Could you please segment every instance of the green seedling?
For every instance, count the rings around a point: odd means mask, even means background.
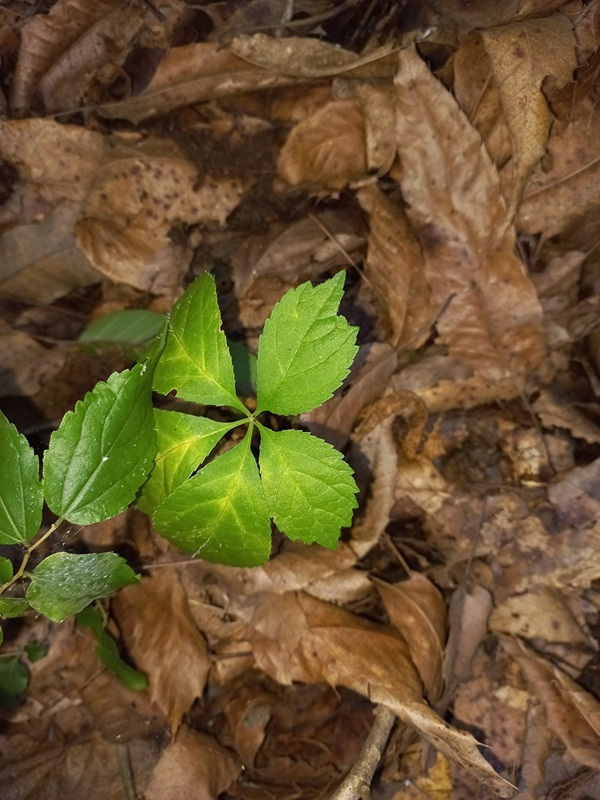
[[[256,402],[247,406],[239,397],[246,394],[237,381],[230,347],[223,332],[214,279],[205,272],[181,296],[144,361],[101,382],[64,417],[45,454],[41,479],[38,459],[24,437],[0,413],[0,544],[24,548],[23,560],[14,574],[11,560],[0,557],[0,617],[20,616],[30,607],[56,622],[83,611],[90,603],[140,579],[115,552],[82,554],[54,552],[28,571],[32,553],[64,523],[85,525],[108,519],[134,503],[152,517],[156,531],[180,549],[207,560],[237,566],[256,566],[269,560],[273,522],[288,538],[335,548],[342,528],[350,525],[358,491],[351,470],[339,451],[310,433],[276,424],[273,429],[266,424],[280,415],[288,417],[312,410],[329,399],[345,378],[356,353],[356,329],[337,313],[343,292],[344,273],[314,287],[308,282],[286,293],[273,310],[260,338],[257,357],[244,360],[250,368],[243,383],[256,382]],[[152,407],[152,391],[197,404],[202,416]],[[44,501],[57,520],[39,536]],[[92,630],[110,658],[116,655],[97,625]],[[221,407],[218,420],[206,415],[206,408]],[[27,580],[26,591],[15,591]]]

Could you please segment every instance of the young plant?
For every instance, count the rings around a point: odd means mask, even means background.
[[[335,548],[342,527],[350,525],[357,489],[351,470],[337,450],[319,438],[300,430],[274,430],[266,426],[266,414],[291,416],[311,410],[329,399],[345,378],[356,353],[356,330],[337,314],[343,291],[343,272],[316,287],[306,283],[286,293],[274,309],[260,338],[256,367],[257,399],[253,411],[238,398],[232,356],[221,325],[214,278],[205,272],[187,290],[175,306],[162,333],[147,360],[100,383],[64,417],[45,454],[41,480],[38,459],[24,437],[0,413],[0,545],[24,545],[24,557],[15,574],[9,558],[0,559],[0,617],[20,616],[30,607],[57,622],[82,611],[94,601],[140,579],[117,553],[53,553],[27,571],[32,553],[65,521],[83,526],[112,517],[136,500],[140,509],[152,515],[156,530],[179,548],[211,561],[238,566],[260,565],[270,557],[271,521],[290,538]],[[230,421],[152,408],[152,390],[206,406],[228,407]],[[88,613],[79,618],[95,635],[109,669],[126,674],[97,614]],[[204,464],[218,443],[231,429],[247,426],[243,439]],[[58,519],[38,538],[44,501]],[[23,597],[5,594],[23,578],[30,580]],[[260,440],[258,465],[254,453],[254,431]],[[132,685],[142,687],[144,681],[130,676]]]

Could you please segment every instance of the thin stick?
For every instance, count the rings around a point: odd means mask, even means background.
[[[374,723],[366,739],[358,759],[336,791],[330,796],[329,800],[367,800],[370,796],[370,788],[373,775],[381,759],[395,720],[395,715],[389,709],[382,705],[377,705],[374,711]]]

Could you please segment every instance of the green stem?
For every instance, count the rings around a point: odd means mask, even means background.
[[[22,562],[19,568],[10,581],[0,587],[0,595],[5,592],[19,580],[23,577],[32,553],[48,538],[53,534],[64,521],[64,517],[59,517],[42,536],[40,536],[37,540],[26,547]]]

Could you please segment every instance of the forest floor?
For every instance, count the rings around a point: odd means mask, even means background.
[[[367,797],[365,787],[340,786],[380,716],[393,711],[394,729],[376,742],[381,762],[370,782],[372,800],[485,800],[492,797],[600,799],[600,94],[600,0],[511,0],[501,3],[448,0],[256,0],[194,3],[181,0],[4,0],[0,19],[0,408],[41,454],[62,417],[94,384],[131,363],[131,346],[106,341],[84,346],[78,338],[91,322],[128,309],[166,313],[194,277],[207,270],[215,274],[225,333],[254,352],[265,320],[286,289],[347,271],[341,312],[359,329],[359,355],[341,391],[321,408],[291,421],[342,448],[360,487],[359,506],[336,551],[289,541],[274,531],[272,558],[262,568],[230,568],[185,556],[155,534],[147,517],[134,508],[96,526],[64,525],[43,552],[117,550],[143,576],[140,582],[102,603],[108,627],[128,662],[148,676],[149,689],[133,693],[99,662],[92,633],[70,619],[60,625],[33,614],[5,621],[1,657],[0,794],[4,800],[134,800],[275,800]],[[0,553],[18,562],[19,548],[3,546]]]

